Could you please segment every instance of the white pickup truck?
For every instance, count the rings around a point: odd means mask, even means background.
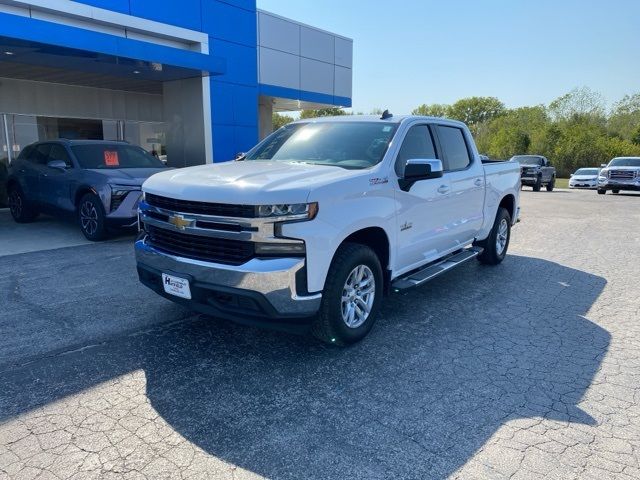
[[[362,339],[371,329],[385,294],[419,285],[474,257],[486,264],[499,264],[506,256],[511,230],[519,214],[520,168],[514,161],[482,163],[469,130],[463,123],[436,118],[413,116],[394,117],[386,112],[382,117],[349,116],[298,121],[280,128],[236,161],[174,170],[154,175],[143,184],[144,196],[139,208],[141,231],[135,245],[139,279],[156,292],[197,311],[246,323],[255,323],[294,327],[307,326],[316,337],[331,344],[345,345]]]

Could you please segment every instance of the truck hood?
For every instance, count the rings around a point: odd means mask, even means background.
[[[142,186],[145,192],[183,200],[254,205],[276,203],[305,203],[312,190],[338,180],[365,175],[368,170],[347,170],[339,167],[279,161],[239,161],[185,168],[160,173],[148,179]]]
[[[165,172],[172,169],[164,168],[129,168],[125,169],[88,169],[91,171],[106,178],[109,183],[114,184],[140,186],[151,176],[160,172]]]

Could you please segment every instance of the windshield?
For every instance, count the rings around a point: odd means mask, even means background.
[[[540,157],[534,156],[515,156],[511,159],[517,161],[521,164],[524,165],[534,165],[541,166],[543,165],[543,161]]]
[[[597,168],[582,168],[577,170],[574,174],[575,175],[597,175],[599,171]]]
[[[614,166],[619,167],[640,167],[640,158],[615,158],[607,165],[610,167]]]
[[[81,167],[87,169],[110,169],[133,168],[162,168],[166,166],[163,163],[140,147],[124,144],[87,144],[71,146],[71,149],[76,157]]]
[[[396,130],[396,125],[383,122],[353,122],[326,122],[289,124],[276,131],[246,155],[245,160],[252,161],[261,160],[302,162],[311,164],[336,166],[349,169],[361,169],[371,167],[381,161]]]

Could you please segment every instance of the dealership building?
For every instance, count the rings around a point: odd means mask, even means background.
[[[24,146],[36,141],[57,138],[125,140],[166,157],[168,165],[177,167],[229,160],[239,152],[246,151],[272,130],[272,112],[351,105],[352,79],[352,40],[348,38],[257,9],[255,0],[0,0],[0,159],[9,162],[16,157]]]

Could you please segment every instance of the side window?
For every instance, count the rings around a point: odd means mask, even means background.
[[[51,144],[39,144],[33,148],[29,155],[28,160],[34,163],[45,165],[48,161],[49,153],[51,148]]]
[[[433,159],[437,158],[431,134],[427,125],[417,125],[410,128],[403,141],[396,159],[395,170],[398,177],[402,177],[407,160],[412,159]]]
[[[64,147],[60,145],[54,144],[51,148],[49,155],[49,160],[51,161],[56,160],[60,160],[64,161],[68,168],[72,166],[71,160]]]
[[[443,164],[445,171],[453,171],[463,169],[470,165],[471,162],[463,132],[460,128],[439,125],[437,128],[439,142],[443,151]]]
[[[31,154],[33,150],[33,146],[29,145],[29,146],[24,147],[20,153],[17,159],[20,160],[24,160],[28,159]]]

